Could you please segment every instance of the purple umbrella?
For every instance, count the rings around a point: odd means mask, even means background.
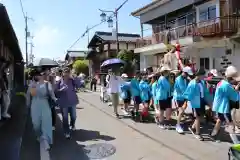
[[[112,58],[112,59],[105,60],[101,65],[101,67],[106,67],[112,65],[124,65],[126,62],[120,59],[116,58]]]

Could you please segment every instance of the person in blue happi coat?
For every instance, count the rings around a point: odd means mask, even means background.
[[[131,92],[132,98],[134,102],[134,110],[131,111],[131,114],[133,118],[137,115],[138,115],[139,110],[139,106],[141,103],[140,90],[139,85],[141,77],[141,76],[140,72],[137,72],[134,78],[131,80],[130,85]]]
[[[139,84],[140,94],[141,100],[145,108],[146,106],[148,109],[149,105],[151,98],[151,88],[149,83],[148,82],[147,76],[145,72],[144,74],[143,72],[142,79]]]
[[[178,76],[175,81],[173,95],[173,100],[177,108],[179,113],[178,114],[176,129],[177,132],[181,134],[184,132],[183,129],[180,124],[181,123],[181,119],[184,112],[186,108],[183,108],[184,100],[184,98],[183,93],[184,93],[186,89],[188,84],[188,80],[186,79],[190,76],[193,76],[193,73],[191,68],[187,66],[182,69],[181,75]]]
[[[170,68],[167,66],[163,66],[162,68],[161,66],[160,72],[161,76],[159,78],[157,83],[156,94],[156,100],[160,101],[159,102],[160,113],[159,116],[159,127],[163,129],[168,128],[170,124],[169,122],[171,119],[171,111],[172,107],[171,102],[171,85],[168,79],[169,74],[170,72]],[[166,121],[164,121],[164,113],[166,110]]]
[[[233,66],[230,66],[226,69],[225,74],[225,79],[220,81],[217,85],[213,103],[213,110],[216,114],[217,116],[217,120],[214,128],[211,134],[212,139],[216,139],[218,134],[220,130],[221,124],[222,122],[226,122],[231,127],[230,135],[234,142],[233,132],[234,130],[233,118],[231,115],[231,110],[236,108],[237,110],[239,107],[239,103],[238,105],[239,99],[239,95],[237,91],[235,91],[239,89],[239,84],[234,88],[230,82],[234,79],[239,79],[238,73],[237,69]]]
[[[153,76],[152,81],[153,79],[152,83],[153,82],[151,86],[151,90],[152,94],[153,103],[155,111],[155,121],[158,126],[160,121],[159,120],[160,113],[159,102],[156,98],[156,91],[158,86],[157,86],[159,75],[160,74],[157,74]]]
[[[129,111],[128,108],[131,102],[131,97],[130,86],[130,82],[127,82],[128,75],[124,73],[121,75],[121,76],[124,81],[126,81],[126,83],[121,84],[120,89],[121,93],[120,91],[120,96],[122,99],[124,103],[124,110],[123,110],[126,115]]]
[[[203,140],[203,139],[200,133],[200,118],[205,115],[205,107],[207,103],[210,107],[211,105],[210,94],[205,81],[203,80],[205,75],[205,70],[202,68],[201,68],[197,70],[197,71],[194,79],[190,81],[183,95],[184,99],[184,103],[183,107],[186,108],[186,105],[190,105],[192,107],[195,118],[194,122],[191,127],[188,128],[194,136],[196,138],[199,140]]]

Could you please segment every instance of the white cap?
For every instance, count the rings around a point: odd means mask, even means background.
[[[189,75],[193,75],[192,68],[188,66],[187,66],[183,68],[182,71],[188,74]]]
[[[214,76],[217,77],[218,75],[218,73],[216,69],[212,69],[211,71],[210,69],[210,73]]]
[[[128,75],[125,73],[124,72],[121,76],[121,77],[126,78],[128,78]]]
[[[232,66],[228,66],[230,67],[227,67],[225,72],[225,76],[231,78],[229,77],[235,78],[233,77],[238,77],[238,72],[236,68],[237,67]]]

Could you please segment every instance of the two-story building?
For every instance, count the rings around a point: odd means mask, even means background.
[[[117,48],[116,37],[116,33],[112,32],[103,32],[97,31],[99,32],[95,32],[94,36],[93,36],[88,45],[89,51],[86,57],[89,61],[89,64],[90,74],[93,75],[100,73],[100,67],[101,63],[107,59],[116,57],[117,55]],[[118,33],[119,50],[127,49],[128,50],[134,50],[136,47],[136,40],[140,38],[140,35],[138,34]],[[139,63],[136,64],[139,65]],[[139,67],[136,68],[139,69]]]
[[[73,50],[68,50],[66,56],[65,54],[65,59],[66,63],[70,64],[68,63],[74,63],[74,61],[79,60],[85,60],[87,53],[87,51]]]
[[[238,37],[239,19],[240,0],[162,0],[156,0],[132,13],[132,15],[140,18],[141,24],[149,24],[152,26],[150,34],[146,35],[147,31],[142,31],[143,37],[138,40],[137,47],[139,47],[133,51],[140,54],[140,59],[141,69],[145,68],[149,66],[155,67],[159,67],[161,64],[163,56],[166,52],[166,42],[167,40],[174,45],[178,43],[181,47],[182,57],[189,58],[194,63],[197,68],[201,66],[208,70],[214,68],[220,70],[225,68],[229,65],[232,64],[236,66],[240,69],[240,64],[236,63],[240,59]]]

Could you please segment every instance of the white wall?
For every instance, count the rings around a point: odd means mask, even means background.
[[[155,64],[156,60],[155,61],[155,56],[151,55],[144,55],[144,53],[140,53],[140,70],[142,71],[148,67],[152,66],[152,68]]]

